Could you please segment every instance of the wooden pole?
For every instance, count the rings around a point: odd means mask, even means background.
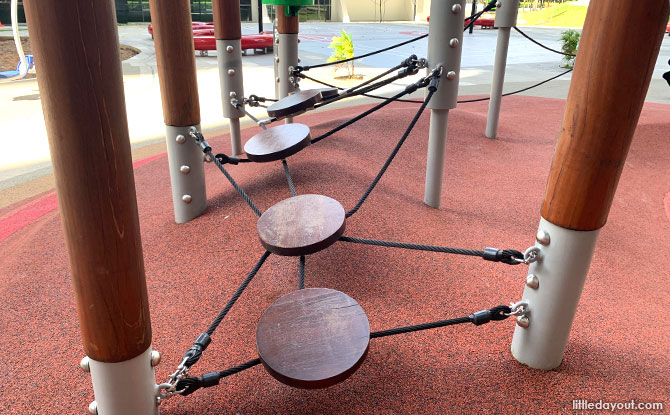
[[[580,42],[579,51],[567,100],[563,123],[557,144],[542,208],[542,217],[555,225],[574,230],[597,230],[605,224],[645,98],[668,17],[668,0],[624,1],[614,3],[602,0],[594,0],[590,2],[589,11]]]
[[[145,352],[151,344],[151,329],[130,148],[118,40],[113,2],[91,2],[87,0],[25,0],[25,7],[33,50],[39,65],[37,76],[50,147],[66,246],[68,251],[84,349],[89,358],[102,362],[119,362],[131,359]]]
[[[200,130],[200,112],[192,26],[189,0],[177,0],[168,2],[164,0],[150,0],[150,6],[154,36],[154,40],[166,131],[166,136],[175,221],[179,223],[187,222],[199,216],[205,210],[207,201],[202,151],[191,141],[190,134],[191,127]]]
[[[278,33],[287,34],[299,34],[299,16],[286,16],[285,9],[286,6],[276,6],[276,13],[278,24]]]
[[[213,16],[215,31],[215,38],[221,40],[236,40],[241,38],[241,23],[240,0],[212,0]]]
[[[589,6],[563,119],[542,208],[536,246],[540,259],[530,265],[522,300],[528,304],[528,316],[518,316],[511,348],[513,356],[522,363],[534,368],[549,370],[560,366],[600,230],[606,221],[644,101],[659,50],[670,7],[667,0],[623,1],[592,0]]]
[[[200,123],[200,113],[196,71],[195,57],[189,0],[179,0],[167,2],[163,0],[150,0],[150,6],[155,47],[165,124],[171,126],[192,126]]]

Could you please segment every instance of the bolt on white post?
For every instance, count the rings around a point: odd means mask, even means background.
[[[426,170],[424,202],[428,205],[439,210],[441,197],[445,158],[448,117],[449,110],[457,107],[458,89],[462,49],[465,0],[442,0],[431,2],[428,44],[428,72],[439,65],[443,68],[437,91],[433,95],[428,107],[431,111],[430,127]]]
[[[204,212],[207,202],[204,167],[204,156],[199,146],[195,144],[190,134],[192,127],[200,132],[200,125],[180,127],[166,125],[166,139],[175,221],[179,223],[185,223],[197,217]]]
[[[492,80],[487,122],[485,136],[492,139],[497,138],[497,133],[503,89],[511,28],[516,25],[519,4],[519,0],[499,0],[496,5],[495,25],[498,29],[497,41]]]
[[[245,113],[231,104],[231,99],[237,99],[240,105],[244,105],[243,100],[244,96],[243,79],[241,39],[225,40],[217,39],[216,42],[222,102],[223,116],[229,119],[230,126],[231,148],[232,155],[238,155],[243,153],[241,142],[240,123],[239,118],[245,117]]]

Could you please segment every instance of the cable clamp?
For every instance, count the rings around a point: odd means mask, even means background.
[[[510,303],[510,312],[505,314],[505,315],[510,316],[526,316],[529,312],[528,308],[529,306],[528,302],[523,300],[515,303]]]
[[[241,160],[239,158],[231,156],[221,153],[215,155],[215,158],[222,164],[227,164],[238,165]]]
[[[536,262],[540,260],[542,255],[542,252],[540,248],[536,246],[531,246],[533,247],[528,248],[524,253],[523,263],[528,264],[526,265]]]

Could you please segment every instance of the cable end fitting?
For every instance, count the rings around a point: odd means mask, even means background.
[[[435,77],[436,78],[432,78],[428,86],[428,90],[431,92],[433,92],[437,91],[438,86],[439,82],[439,78]]]
[[[496,248],[487,247],[484,251],[482,258],[487,261],[500,262],[511,265],[516,265],[524,262],[524,254],[519,251],[513,250],[500,250]]]

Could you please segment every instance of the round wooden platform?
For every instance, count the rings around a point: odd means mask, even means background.
[[[267,108],[267,112],[269,116],[279,119],[298,115],[314,107],[314,105],[322,100],[322,94],[320,89],[311,89],[309,90],[302,90],[278,100]]]
[[[367,355],[370,338],[370,326],[365,312],[357,302],[342,292],[324,288],[310,288],[292,292],[281,297],[264,312],[257,326],[256,341],[260,358],[265,368],[274,378],[287,385],[299,388],[313,389],[331,386],[346,379],[354,373],[362,363]]]
[[[340,203],[329,197],[320,195],[309,194],[288,198],[274,205],[263,213],[256,224],[261,242],[267,250],[278,255],[293,256],[308,255],[324,249],[336,242],[343,235],[345,228],[345,212]]]
[[[302,124],[294,123],[275,126],[263,131],[255,135],[247,141],[244,147],[245,152],[249,160],[256,162],[268,162],[280,160],[290,156],[298,152],[311,144],[311,135],[309,127]]]

